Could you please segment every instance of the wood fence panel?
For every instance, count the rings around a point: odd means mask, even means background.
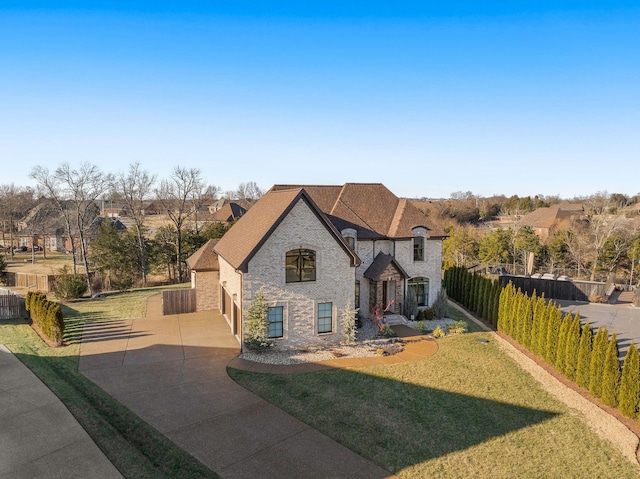
[[[178,314],[191,313],[196,311],[196,289],[180,289],[178,290],[164,291],[162,303],[163,311],[163,315]]]
[[[579,281],[567,281],[517,276],[504,275],[499,277],[501,284],[505,285],[512,282],[516,289],[520,288],[524,292],[531,295],[535,289],[538,295],[544,294],[545,298],[550,299],[587,302],[589,297],[600,296],[605,296],[607,283]]]
[[[0,319],[11,319],[20,317],[20,301],[18,296],[13,294],[6,295],[0,295]]]

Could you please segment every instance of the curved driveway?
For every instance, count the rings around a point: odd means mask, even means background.
[[[161,295],[149,299],[146,318],[91,324],[84,328],[79,369],[86,376],[147,422],[224,478],[385,478],[393,475],[238,385],[227,376],[226,367],[239,353],[239,346],[222,315],[211,312],[161,316]]]

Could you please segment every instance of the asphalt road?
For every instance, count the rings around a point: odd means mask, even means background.
[[[588,321],[594,332],[600,327],[606,327],[610,334],[616,331],[621,360],[623,358],[630,344],[633,343],[640,347],[640,309],[627,304],[619,305],[599,304],[593,303],[562,301],[556,301],[564,312],[574,314],[579,312],[582,324]]]

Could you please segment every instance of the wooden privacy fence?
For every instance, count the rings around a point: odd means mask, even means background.
[[[16,318],[20,317],[20,299],[18,295],[8,292],[5,290],[0,290],[0,319],[9,319]]]
[[[516,289],[520,289],[525,292],[531,295],[535,289],[537,295],[544,294],[545,298],[551,299],[587,302],[590,297],[600,296],[605,297],[606,293],[607,283],[580,281],[569,281],[535,278],[521,276],[501,275],[498,279],[503,286],[512,282]]]
[[[55,279],[55,275],[35,274],[12,272],[8,272],[6,275],[7,285],[17,287],[21,287],[46,292],[52,292]]]
[[[162,305],[163,315],[191,313],[196,311],[196,289],[179,289],[177,290],[163,291]]]

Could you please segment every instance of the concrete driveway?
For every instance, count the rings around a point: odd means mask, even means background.
[[[222,315],[211,312],[161,316],[161,295],[149,299],[146,318],[88,325],[84,329],[79,369],[82,373],[143,419],[224,478],[384,478],[394,476],[233,382],[226,373],[226,365],[239,354],[239,346]]]
[[[623,358],[630,344],[633,343],[640,347],[640,308],[635,307],[628,304],[615,305],[579,302],[560,301],[556,301],[564,312],[574,314],[579,312],[582,324],[588,321],[594,331],[600,327],[604,327],[608,328],[609,334],[616,332],[619,347],[620,357]]]

